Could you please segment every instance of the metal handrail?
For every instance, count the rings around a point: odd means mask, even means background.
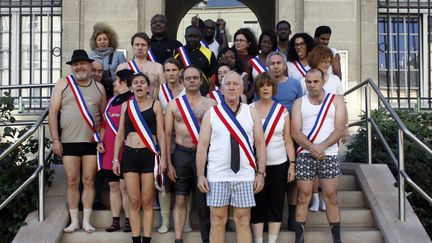
[[[55,84],[31,84],[27,85],[16,85],[0,86],[0,90],[9,89],[21,89],[38,88],[50,88],[55,86]]]
[[[46,159],[50,158],[52,151],[49,152],[47,157],[44,159],[44,127],[43,123],[48,114],[48,109],[46,109],[44,113],[39,117],[31,128],[27,131],[16,141],[3,152],[0,156],[0,162],[8,155],[28,138],[32,135],[38,130],[38,166],[30,177],[8,197],[0,206],[0,210],[4,208],[14,198],[32,182],[35,178],[37,173],[38,177],[38,196],[39,200],[38,207],[38,217],[39,221],[44,221],[44,164]]]
[[[368,164],[372,164],[372,126],[378,134],[378,136],[389,154],[391,158],[398,168],[398,180],[399,178],[398,191],[399,217],[400,221],[406,221],[405,208],[405,201],[406,197],[405,186],[405,181],[426,200],[432,205],[432,198],[411,179],[405,170],[404,151],[404,134],[408,137],[423,149],[431,155],[432,155],[432,149],[430,148],[412,133],[404,124],[396,112],[391,106],[379,89],[375,82],[369,78],[353,87],[345,92],[344,97],[365,86],[365,95],[366,119],[348,124],[351,126],[355,126],[360,124],[366,122],[367,138],[367,158]],[[394,154],[386,141],[379,128],[371,116],[371,100],[370,87],[372,89],[396,123],[399,128],[398,131],[398,159]]]

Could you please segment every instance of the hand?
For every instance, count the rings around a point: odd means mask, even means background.
[[[225,20],[220,18],[219,20],[218,18],[216,22],[219,26],[219,30],[221,30],[225,31],[225,28],[226,24]]]
[[[52,147],[54,154],[61,157],[63,152],[62,147],[62,145],[60,141],[58,140],[54,140],[52,143]]]
[[[313,144],[313,145],[308,148],[310,149],[308,149],[312,156],[317,159],[320,158],[325,157],[324,149],[325,151],[326,147],[321,144]]]
[[[113,164],[112,169],[114,174],[118,176],[120,176],[120,165],[118,161],[115,161]]]
[[[199,23],[200,17],[199,18],[197,13],[196,15],[192,17],[191,21],[191,25],[198,27],[199,27]]]
[[[349,142],[349,132],[348,127],[345,127],[344,134],[341,139],[341,141],[344,145],[345,144]]]
[[[104,146],[102,142],[101,142],[97,144],[97,151],[100,153],[104,153],[105,151]]]
[[[264,183],[264,176],[260,174],[258,174],[255,176],[254,187],[254,192],[255,194],[260,192],[263,189],[265,181]]]
[[[161,158],[159,163],[159,167],[158,174],[162,174],[165,173],[167,167],[166,162],[166,160]]]
[[[168,176],[171,181],[175,183],[176,182],[176,178],[177,178],[175,169],[173,165],[171,164],[173,163],[168,163],[167,170],[168,172]]]
[[[203,175],[198,177],[198,186],[197,186],[199,190],[203,193],[206,193],[210,191],[210,186],[209,188],[208,182],[205,176],[204,177]]]
[[[295,180],[295,173],[296,175],[295,168],[296,164],[294,163],[290,163],[288,171],[287,182],[290,182]]]

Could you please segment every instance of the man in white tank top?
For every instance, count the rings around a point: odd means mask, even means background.
[[[250,226],[250,215],[251,207],[255,206],[254,193],[261,191],[264,185],[266,162],[266,150],[260,117],[254,108],[240,102],[240,96],[243,92],[243,86],[241,76],[235,72],[231,71],[224,76],[221,87],[224,98],[224,102],[212,108],[205,113],[201,126],[196,157],[198,180],[198,187],[200,191],[207,194],[207,204],[210,208],[211,218],[210,242],[217,243],[225,241],[225,229],[229,206],[233,206],[233,213],[236,226],[236,236],[237,242],[252,242],[252,236]],[[252,148],[254,144],[256,149],[256,161]],[[207,177],[205,173],[206,160],[208,160],[207,167]]]
[[[90,223],[90,218],[92,210],[94,198],[94,181],[97,163],[96,154],[96,144],[94,136],[100,128],[101,115],[105,109],[106,103],[106,97],[105,90],[102,84],[91,79],[91,64],[93,60],[88,58],[87,53],[83,50],[75,50],[70,61],[65,64],[71,65],[71,69],[73,74],[65,78],[61,78],[56,84],[53,90],[49,107],[49,126],[53,148],[53,152],[58,156],[62,157],[67,183],[67,202],[71,219],[71,224],[63,230],[66,233],[71,233],[79,229],[78,214],[78,207],[80,198],[79,187],[81,168],[82,174],[83,190],[81,195],[83,207],[83,220],[82,227],[87,233],[91,233],[96,230]],[[87,125],[91,122],[86,122],[84,113],[79,111],[82,108],[87,108],[85,114],[92,117],[93,126]],[[78,108],[78,104],[75,97],[81,96],[85,107]]]
[[[309,203],[311,199],[313,184],[313,180],[317,177],[319,178],[327,208],[326,214],[330,224],[334,243],[340,243],[340,216],[337,198],[338,176],[341,175],[337,143],[344,134],[346,117],[345,108],[345,104],[341,96],[326,94],[323,88],[325,82],[323,72],[318,69],[312,69],[307,72],[305,79],[306,85],[309,94],[302,97],[296,100],[292,108],[291,133],[293,138],[300,147],[297,151],[296,168],[297,187],[298,191],[296,221],[297,225],[295,230],[296,234],[296,243],[300,243],[304,242],[304,227],[307,217]]]

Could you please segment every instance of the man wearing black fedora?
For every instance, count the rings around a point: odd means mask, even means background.
[[[82,226],[85,231],[89,233],[94,232],[95,228],[90,223],[90,219],[94,197],[94,181],[97,165],[97,153],[96,148],[97,142],[102,141],[98,132],[100,127],[102,115],[106,105],[106,95],[103,85],[91,79],[91,63],[94,61],[88,57],[87,53],[83,50],[74,50],[73,54],[70,61],[66,63],[71,66],[72,75],[62,78],[58,81],[53,89],[49,109],[49,126],[52,140],[53,152],[58,156],[62,156],[67,183],[67,202],[71,219],[70,225],[64,229],[64,232],[70,233],[78,230],[80,226],[78,220],[78,206],[80,197],[79,186],[81,175],[80,169],[82,168],[82,174],[83,190],[81,195],[83,207],[83,219]]]

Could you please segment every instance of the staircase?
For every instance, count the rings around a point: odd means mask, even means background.
[[[374,218],[366,200],[356,181],[355,177],[351,175],[343,175],[340,179],[338,196],[341,209],[342,238],[345,243],[352,243],[360,241],[370,243],[380,243],[384,242],[382,235],[376,225]],[[127,242],[131,242],[131,234],[121,231],[109,233],[103,230],[111,224],[111,214],[109,210],[93,211],[92,220],[93,226],[97,228],[96,232],[89,234],[81,230],[71,234],[63,234],[61,243],[80,243],[84,242],[101,243],[114,242],[118,243]],[[325,212],[320,212],[309,213],[308,219],[306,225],[305,242],[311,243],[314,242],[320,243],[327,242],[332,242],[332,240]],[[154,230],[152,236],[152,242],[174,242],[174,229],[171,225],[170,231],[166,234],[161,234],[156,231],[160,224],[160,218],[158,210],[155,215]],[[184,233],[184,242],[201,242],[198,226],[197,214],[192,211],[191,216],[191,223],[194,231],[189,233]],[[294,232],[287,231],[285,223],[280,233],[278,242],[293,242],[294,238]],[[235,242],[235,232],[227,232],[227,242]],[[286,222],[286,216],[284,222]]]

